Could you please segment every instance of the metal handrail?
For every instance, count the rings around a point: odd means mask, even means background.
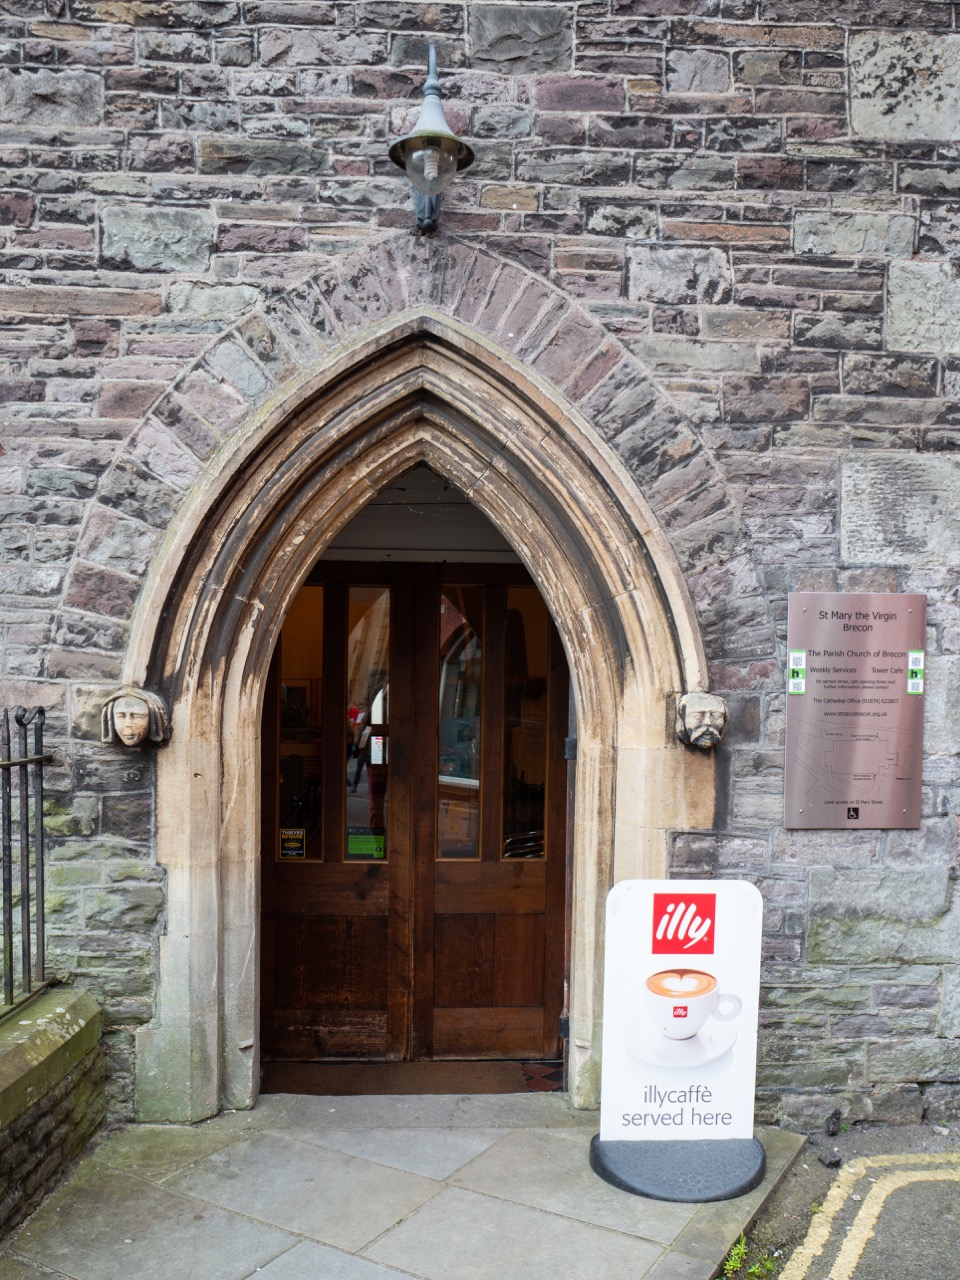
[[[43,750],[44,707],[37,706],[29,710],[17,705],[13,710],[16,733],[16,756],[13,752],[9,712],[6,708],[0,714],[0,864],[3,973],[3,998],[0,1014],[22,1002],[46,983],[44,893],[43,764],[54,757]],[[13,774],[17,775],[20,911],[20,963],[18,984],[14,960],[14,909]],[[28,747],[28,728],[33,725],[33,751]],[[34,875],[31,883],[31,862]]]

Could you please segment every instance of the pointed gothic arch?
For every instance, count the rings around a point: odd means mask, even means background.
[[[663,874],[667,830],[709,824],[712,808],[712,762],[677,748],[669,721],[670,699],[684,688],[706,685],[705,661],[690,601],[671,548],[627,471],[579,414],[530,370],[468,328],[420,307],[371,332],[266,406],[216,456],[171,528],[135,613],[125,676],[164,689],[172,704],[174,733],[158,760],[158,857],[168,876],[167,929],[161,941],[159,1006],[156,1021],[138,1034],[137,1111],[141,1119],[193,1120],[255,1100],[257,1078],[258,728],[266,671],[285,613],[317,557],[366,502],[413,465],[424,462],[465,493],[514,547],[537,583],[559,629],[570,667],[578,721],[571,1012],[572,1090],[581,1105],[597,1102],[603,905],[614,876]]]

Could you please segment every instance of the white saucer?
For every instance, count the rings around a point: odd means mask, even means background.
[[[716,1061],[731,1049],[738,1037],[735,1021],[720,1022],[713,1018],[693,1037],[683,1040],[668,1040],[644,1015],[636,1015],[627,1022],[624,1032],[626,1047],[632,1056],[649,1065],[677,1068],[694,1068]]]

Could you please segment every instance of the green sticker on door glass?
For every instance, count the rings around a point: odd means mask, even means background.
[[[385,858],[385,829],[364,827],[360,828],[350,827],[347,831],[347,845],[346,854],[348,859],[374,859],[381,860]]]

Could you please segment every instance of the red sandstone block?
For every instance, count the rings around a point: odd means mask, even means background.
[[[157,126],[157,100],[135,95],[116,94],[108,96],[104,114],[104,121],[107,127],[129,129],[151,129]]]
[[[532,362],[539,373],[555,382],[558,386],[563,387],[574,381],[581,368],[589,359],[593,351],[596,338],[596,328],[582,313],[570,310],[561,326]]]
[[[364,329],[367,323],[366,317],[349,287],[332,274],[322,282],[318,282],[318,289],[334,322],[342,332],[347,333]]]
[[[625,104],[624,84],[622,79],[598,75],[567,75],[559,76],[538,77],[535,82],[534,98],[537,108],[544,111],[592,112],[597,111],[623,111]]]
[[[810,116],[790,119],[786,122],[786,139],[809,141],[817,141],[847,136],[847,124],[845,118]]]
[[[557,272],[556,278],[559,285],[569,296],[590,301],[616,301],[622,298],[622,272],[581,272]]]
[[[758,91],[756,97],[756,113],[836,116],[845,119],[846,109],[846,97],[839,93],[792,89],[787,90],[773,89]]]
[[[352,272],[345,277],[345,283],[352,292],[365,316],[367,324],[372,324],[387,317],[394,311],[403,309],[402,295],[395,294],[384,288],[383,276],[390,277],[391,271],[389,262],[381,264],[365,260],[355,266]],[[379,264],[387,270],[377,270]]]
[[[495,261],[484,257],[477,260],[474,270],[465,282],[457,312],[459,319],[471,324],[482,311],[486,300],[493,288],[501,269]]]
[[[78,355],[85,356],[101,355],[107,357],[118,356],[120,330],[118,325],[99,320],[75,321],[72,327],[73,346]]]
[[[39,380],[33,380],[11,379],[12,380],[0,380],[0,404],[19,402],[36,402],[44,399],[44,383]]]
[[[616,365],[625,355],[617,343],[611,341],[605,343],[595,351],[586,364],[566,387],[567,396],[575,403],[579,403]]]
[[[498,329],[499,334],[514,349],[525,337],[546,307],[555,300],[556,295],[553,290],[543,285],[527,282],[524,287],[514,298],[505,313]]]
[[[449,314],[456,311],[458,301],[466,280],[472,277],[476,255],[474,250],[462,242],[453,242],[447,250],[441,291],[438,301]]]
[[[92,251],[94,247],[94,237],[92,228],[80,227],[45,227],[16,233],[13,239],[13,249],[38,248],[43,249]]]
[[[677,219],[664,220],[663,227],[664,239],[698,242],[714,242],[724,244],[783,244],[790,242],[790,231],[788,227],[716,222],[688,222]]]
[[[201,370],[194,370],[185,377],[177,389],[180,396],[213,426],[223,432],[230,432],[249,409],[249,405],[228,385],[220,382]]]
[[[778,156],[742,156],[737,158],[737,186],[739,190],[747,189],[760,190],[802,190],[804,186],[804,165],[802,161]]]
[[[221,228],[217,242],[217,248],[219,252],[244,251],[262,253],[285,252],[306,248],[304,229],[300,226],[284,225],[273,225],[267,226],[245,223],[231,225]]]
[[[70,287],[57,287],[37,285],[28,288],[0,287],[0,311],[26,315],[76,315],[103,316],[126,315],[137,316],[158,315],[162,309],[161,293],[152,290]]]
[[[535,118],[535,125],[538,137],[547,146],[566,146],[577,147],[586,145],[587,139],[586,119],[577,115],[564,115],[559,114],[538,114]]]
[[[678,20],[672,26],[672,44],[681,46],[779,47],[801,49],[843,49],[847,33],[839,23],[819,25],[768,25]]]
[[[526,277],[519,271],[512,267],[507,267],[501,272],[476,319],[477,327],[485,333],[495,333],[500,323],[514,300],[522,291],[526,284]]]
[[[78,563],[68,585],[65,597],[66,606],[112,617],[127,619],[131,616],[141,584],[133,579],[110,570],[86,564]]]
[[[163,382],[109,381],[102,384],[98,405],[99,417],[106,418],[140,419],[153,402],[166,389]]]
[[[0,193],[0,226],[29,227],[32,222],[36,206],[35,198],[30,193],[13,191]]]

